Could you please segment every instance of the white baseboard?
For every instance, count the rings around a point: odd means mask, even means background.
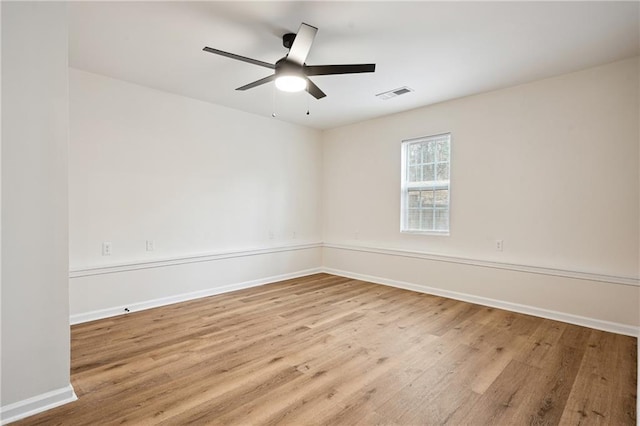
[[[77,397],[71,384],[68,386],[48,392],[20,401],[1,407],[0,412],[1,424],[3,425],[25,418],[70,402],[76,401]]]
[[[120,306],[72,315],[70,317],[70,324],[72,325],[134,312],[158,307],[215,295],[281,281],[310,275],[322,272],[322,268],[313,268],[285,274],[257,279],[224,286],[211,288],[193,292],[185,293]],[[129,310],[127,313],[124,308]]]
[[[323,268],[322,272],[345,277],[404,289],[448,298],[491,307],[559,321],[582,326],[629,336],[637,337],[640,333],[640,328],[634,326],[606,321],[525,305],[488,298],[405,282],[330,268]]]
[[[331,274],[370,282],[449,298],[535,316],[620,334],[636,337],[640,334],[640,327],[612,322],[510,302],[457,292],[395,280],[330,268],[320,267],[275,276],[192,292],[120,306],[72,315],[69,320],[72,325],[115,316],[125,314],[125,308],[129,309],[129,313],[196,299],[276,282],[310,275],[323,272]]]

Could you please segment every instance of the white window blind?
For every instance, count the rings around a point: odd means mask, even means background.
[[[443,134],[402,141],[401,213],[401,232],[409,232],[449,234],[450,205],[450,158],[451,134]]]

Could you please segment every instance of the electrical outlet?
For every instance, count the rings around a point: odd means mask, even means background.
[[[146,243],[146,251],[154,251],[155,247],[155,242],[152,240],[147,240]]]
[[[112,243],[110,242],[103,242],[102,245],[102,255],[105,256],[110,256],[112,253]]]
[[[503,251],[503,240],[496,240],[495,242],[495,246],[497,251]]]

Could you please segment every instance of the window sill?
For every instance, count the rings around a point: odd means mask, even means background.
[[[401,230],[400,232],[403,234],[419,235],[440,236],[450,236],[450,231],[430,231],[410,230]]]

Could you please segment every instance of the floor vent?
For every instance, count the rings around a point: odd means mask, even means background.
[[[414,90],[406,86],[395,89],[375,95],[377,97],[383,100],[391,99],[392,98],[409,93],[413,91]]]

